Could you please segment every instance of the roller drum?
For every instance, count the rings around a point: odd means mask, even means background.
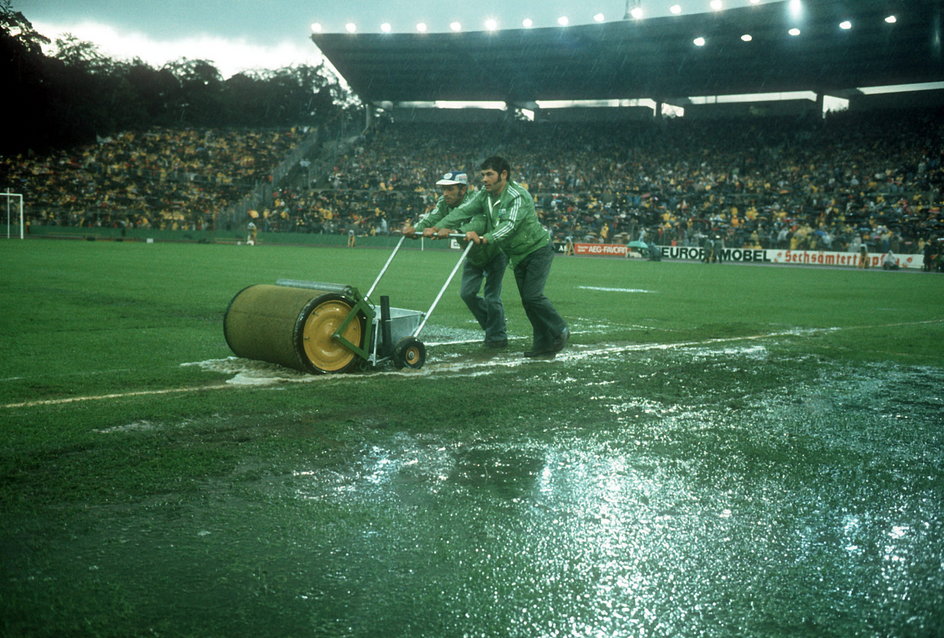
[[[231,301],[224,318],[224,334],[229,347],[237,356],[274,363],[305,372],[316,373],[343,372],[353,367],[359,360],[359,356],[332,337],[356,304],[337,292],[272,285],[253,285],[239,292]],[[358,348],[362,347],[365,332],[363,317],[359,316],[346,326],[343,337]]]

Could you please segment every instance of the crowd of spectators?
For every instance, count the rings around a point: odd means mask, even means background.
[[[388,226],[396,226],[432,205],[437,195],[434,184],[440,172],[456,168],[474,172],[480,159],[495,153],[508,157],[515,171],[513,178],[527,185],[544,220],[558,241],[620,242],[641,239],[657,244],[695,245],[719,235],[728,247],[856,251],[863,244],[871,251],[920,253],[926,242],[944,232],[944,218],[940,215],[944,121],[937,110],[865,114],[841,113],[824,120],[770,119],[709,121],[674,120],[613,125],[508,123],[502,127],[394,124],[371,131],[338,163],[329,177],[330,188],[313,193],[318,209],[370,233],[383,215]],[[275,206],[292,198],[283,191]]]
[[[215,228],[221,213],[240,199],[259,182],[268,179],[273,166],[300,142],[302,135],[295,129],[277,131],[196,129],[155,129],[144,132],[130,132],[100,140],[97,144],[70,149],[43,156],[0,157],[0,186],[24,195],[30,224],[84,227],[96,226],[199,230]]]
[[[431,208],[439,195],[434,183],[445,170],[461,169],[475,176],[481,159],[497,153],[510,159],[515,178],[533,193],[539,213],[557,241],[622,242],[641,239],[661,245],[697,245],[718,237],[729,247],[856,251],[863,245],[873,252],[919,253],[944,232],[940,208],[944,175],[944,121],[939,110],[833,114],[827,118],[768,118],[725,120],[673,119],[598,125],[509,122],[501,124],[432,124],[379,123],[343,150],[328,170],[316,175],[297,172],[296,180],[274,185],[271,200],[252,213],[262,232],[354,233],[362,235],[391,232]],[[33,223],[78,225],[123,223],[197,229],[214,227],[223,208],[237,199],[299,141],[296,132],[157,130],[142,134],[126,134],[90,147],[43,158],[6,158],[0,168],[12,190],[25,193]]]

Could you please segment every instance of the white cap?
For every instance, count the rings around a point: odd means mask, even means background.
[[[444,174],[440,180],[436,182],[436,185],[442,186],[443,185],[468,185],[468,178],[467,173],[460,171],[452,171]]]

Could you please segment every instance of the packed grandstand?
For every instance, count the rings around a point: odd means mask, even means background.
[[[454,168],[474,172],[480,159],[497,152],[511,158],[516,180],[529,186],[545,223],[558,241],[617,243],[644,238],[659,245],[698,246],[706,236],[721,235],[728,247],[856,251],[862,243],[872,252],[920,253],[944,231],[940,207],[943,172],[941,161],[944,120],[933,110],[833,114],[825,119],[774,118],[687,121],[683,118],[615,124],[506,122],[498,137],[491,126],[381,122],[348,141],[315,175],[299,168],[272,185],[272,171],[304,136],[302,131],[154,130],[139,134],[129,133],[40,157],[3,157],[2,171],[13,192],[24,193],[30,224],[55,226],[233,230],[246,223],[230,215],[231,208],[260,183],[269,185],[267,199],[250,211],[264,233],[387,234],[428,211],[439,195],[434,184],[439,173]]]
[[[777,3],[712,17],[719,40],[727,27],[752,25],[772,41],[762,64],[752,64],[754,53],[719,48],[714,62],[738,62],[742,72],[714,74],[712,87],[724,93],[748,81],[783,91],[823,83],[823,73],[854,100],[848,110],[823,114],[821,91],[813,101],[770,109],[709,104],[698,117],[663,117],[659,101],[651,112],[639,107],[568,109],[527,122],[521,115],[530,98],[507,102],[505,111],[421,109],[385,101],[398,92],[435,92],[437,56],[424,56],[417,70],[407,64],[417,40],[411,35],[349,37],[339,34],[312,37],[351,78],[367,116],[360,124],[349,109],[330,108],[329,86],[317,72],[276,75],[277,83],[238,77],[222,82],[212,66],[182,67],[176,99],[146,103],[158,113],[149,126],[107,132],[91,144],[0,154],[0,189],[22,195],[28,229],[93,228],[184,230],[243,236],[250,220],[261,234],[332,236],[392,234],[433,207],[439,195],[434,182],[446,170],[475,172],[482,159],[495,154],[509,158],[515,179],[531,191],[539,215],[561,251],[570,243],[614,245],[642,241],[664,247],[701,247],[717,241],[727,248],[921,255],[925,268],[935,268],[944,227],[941,211],[944,90],[925,91],[922,98],[881,99],[862,95],[855,83],[872,79],[940,80],[941,60],[924,40],[927,2],[911,3],[889,33],[882,3],[862,2],[862,25],[844,40],[832,37],[835,2],[810,7],[818,17],[809,29],[824,29],[820,45],[839,49],[799,48],[795,54],[829,57],[829,64],[803,70],[782,56]],[[563,44],[579,42],[602,55],[625,50],[639,55],[678,56],[672,88],[693,88],[706,80],[688,47],[664,48],[683,22],[653,21],[656,39],[637,43],[624,23],[579,28],[565,32],[506,32],[504,49],[482,48],[483,34],[468,34],[463,52],[513,70],[516,61],[506,53],[534,43],[551,59]],[[237,113],[246,102],[239,86],[260,87],[260,112],[278,112],[266,98],[280,86],[293,86],[299,125],[233,126],[239,117],[214,127],[207,118]],[[530,60],[544,75],[526,87],[530,92],[565,91],[574,99],[591,97],[578,72],[562,80],[556,70]],[[636,75],[624,69],[622,91],[654,91],[667,65],[655,64]],[[196,112],[187,82],[194,73],[216,91],[213,104],[229,106]],[[601,67],[590,54],[567,59],[605,86],[614,69]],[[123,81],[143,74],[153,83],[169,79],[165,70],[116,65],[112,75]],[[454,34],[426,35],[421,42],[445,55],[456,55]],[[410,87],[393,81],[377,60],[386,60],[416,80]],[[51,69],[59,69],[29,46],[13,43]],[[31,33],[29,23],[18,13],[20,40]],[[630,68],[637,59],[627,54],[610,62]],[[462,90],[487,93],[492,85],[484,82]],[[39,101],[46,94],[17,76]],[[87,70],[66,66],[65,75],[87,74]],[[312,112],[312,95],[325,99]]]

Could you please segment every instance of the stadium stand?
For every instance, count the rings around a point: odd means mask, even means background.
[[[918,253],[944,230],[940,212],[944,121],[938,109],[835,114],[826,119],[771,118],[685,121],[680,119],[613,124],[505,122],[499,136],[483,125],[380,123],[347,147],[325,174],[311,175],[313,188],[306,186],[307,176],[297,171],[273,189],[271,199],[260,212],[263,232],[343,233],[353,228],[360,235],[386,234],[432,207],[438,195],[433,185],[444,166],[474,171],[482,158],[497,152],[512,158],[518,179],[531,189],[543,218],[559,242],[569,236],[581,241],[625,242],[641,235],[660,245],[699,245],[707,235],[722,234],[728,247],[850,250],[862,243],[874,252]],[[226,209],[258,181],[264,180],[300,137],[293,131],[200,131],[187,129],[123,135],[96,145],[45,157],[4,160],[15,190],[25,193],[32,224],[212,229]]]
[[[858,87],[939,81],[944,75],[939,39],[928,38],[940,20],[939,1],[863,0],[855,4],[856,28],[837,34],[837,23],[849,10],[841,0],[824,0],[809,6],[803,39],[785,36],[791,20],[778,3],[709,14],[552,29],[511,29],[495,33],[387,34],[318,33],[311,37],[372,112],[380,103],[389,105],[383,118],[366,122],[360,136],[328,132],[309,150],[298,131],[163,129],[118,135],[92,146],[41,156],[0,158],[0,184],[24,195],[30,223],[37,225],[139,227],[167,229],[243,229],[250,215],[264,233],[384,235],[429,210],[438,196],[433,184],[444,169],[475,171],[481,159],[497,153],[510,158],[517,181],[527,185],[556,241],[625,242],[642,238],[660,245],[697,246],[717,237],[729,248],[858,251],[932,255],[942,234],[942,91],[927,91],[907,97],[908,109],[892,103],[898,98],[866,95]],[[549,96],[562,99],[653,98],[658,114],[663,103],[686,104],[686,118],[653,117],[647,108],[535,110],[535,122],[520,121],[515,115]],[[761,91],[814,91],[817,99],[784,101],[772,108],[746,104],[693,104],[685,95],[728,95]],[[507,111],[406,109],[409,100],[487,99],[504,101]],[[825,94],[847,96],[850,110],[820,117]],[[713,44],[695,51],[689,36],[696,26]],[[744,31],[754,34],[752,46],[741,46]],[[894,25],[885,20],[891,10],[899,13]]]
[[[221,213],[238,201],[259,182],[269,179],[274,166],[300,142],[301,133],[295,129],[278,131],[170,129],[154,129],[143,133],[127,133],[100,140],[98,144],[63,150],[44,156],[0,157],[0,177],[11,190],[25,194],[31,224],[75,227],[120,226],[194,230],[214,228]]]
[[[560,242],[568,235],[586,241],[601,241],[605,226],[609,241],[635,239],[643,232],[657,244],[697,245],[705,235],[723,233],[726,246],[840,250],[864,242],[872,251],[921,252],[925,241],[941,233],[942,123],[939,110],[898,112],[840,113],[825,120],[776,118],[688,122],[682,119],[616,125],[507,123],[497,145],[483,126],[385,124],[358,140],[332,170],[326,186],[307,197],[286,186],[272,205],[280,227],[313,232],[354,225],[361,234],[372,234],[414,218],[433,203],[438,194],[431,187],[443,166],[474,171],[480,159],[496,152],[512,158],[519,179],[528,185],[546,222]]]

